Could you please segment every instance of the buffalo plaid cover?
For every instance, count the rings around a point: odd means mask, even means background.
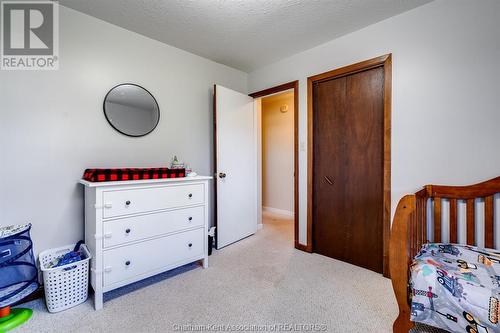
[[[136,180],[153,179],[174,178],[185,177],[185,169],[154,168],[123,168],[119,169],[86,169],[82,179],[92,182],[121,181]]]

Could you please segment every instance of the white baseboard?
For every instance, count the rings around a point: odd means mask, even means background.
[[[262,208],[263,212],[267,212],[279,215],[281,215],[289,217],[294,217],[294,212],[280,209],[275,208],[271,207],[263,206]]]
[[[263,224],[261,223],[259,224],[257,224],[257,230],[259,230],[263,229]]]

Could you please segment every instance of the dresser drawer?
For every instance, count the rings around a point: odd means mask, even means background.
[[[150,214],[131,217],[127,217],[115,220],[106,221],[103,225],[104,245],[105,248],[168,233],[194,227],[202,227],[204,224],[204,206],[194,207],[181,209],[170,211],[159,212]]]
[[[189,259],[203,256],[204,252],[204,229],[198,229],[151,240],[114,249],[104,251],[103,256],[103,280],[104,286],[108,286],[128,279],[173,265]]]
[[[108,218],[127,215],[129,214],[140,213],[189,205],[203,204],[205,202],[204,193],[204,184],[190,184],[188,185],[131,189],[124,190],[106,191],[103,194],[103,217]]]

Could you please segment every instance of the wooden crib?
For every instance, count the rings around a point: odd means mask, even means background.
[[[443,200],[449,200],[449,229],[448,237],[443,237],[451,243],[458,243],[459,236],[458,213],[457,207],[459,202],[465,202],[466,206],[466,239],[464,243],[468,245],[477,245],[478,240],[475,232],[477,223],[483,224],[483,221],[476,221],[476,199],[484,200],[484,243],[484,247],[495,249],[494,225],[495,213],[495,194],[500,193],[500,176],[485,182],[468,186],[452,186],[428,185],[413,195],[407,195],[400,200],[396,210],[390,236],[389,259],[390,272],[392,283],[399,309],[399,314],[393,325],[393,332],[398,333],[403,332],[407,333],[414,325],[410,320],[410,293],[408,281],[409,277],[409,266],[422,245],[429,241],[438,243],[442,241],[442,212]],[[428,218],[429,218],[434,237],[428,240]],[[431,211],[433,216],[428,216],[428,211]]]

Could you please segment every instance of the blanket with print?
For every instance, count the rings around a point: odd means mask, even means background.
[[[454,244],[428,243],[423,246],[411,265],[410,275],[411,303],[411,320],[437,327],[453,332],[466,332],[470,333],[483,332],[500,332],[499,316],[500,312],[500,252],[470,246]]]

